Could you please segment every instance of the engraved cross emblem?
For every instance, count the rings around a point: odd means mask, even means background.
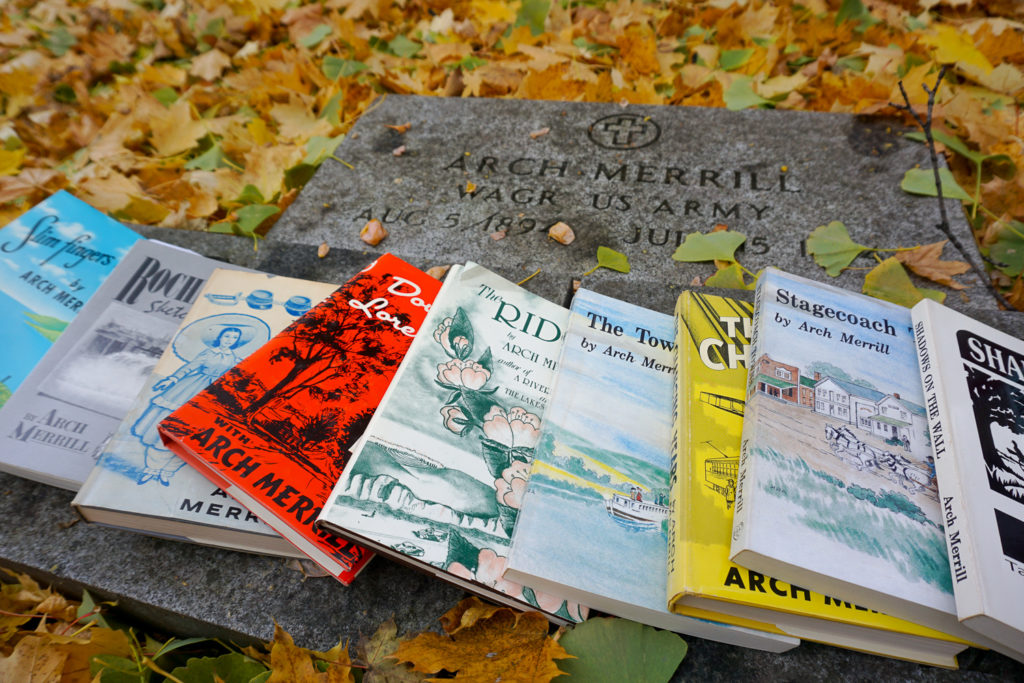
[[[660,137],[660,128],[651,117],[647,117],[634,114],[621,113],[603,117],[589,126],[588,136],[594,143],[603,148],[620,150],[637,149],[650,145]]]
[[[629,146],[633,144],[635,135],[638,139],[649,128],[646,124],[632,116],[627,117],[623,116],[610,121],[605,122],[602,126],[603,130],[612,134],[612,143],[616,145]]]

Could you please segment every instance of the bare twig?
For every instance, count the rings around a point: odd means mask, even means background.
[[[939,171],[938,156],[932,130],[934,101],[941,82],[948,70],[948,65],[943,65],[936,78],[934,86],[930,87],[922,82],[922,88],[928,95],[926,114],[924,118],[912,107],[902,81],[897,82],[904,100],[903,104],[889,102],[890,106],[910,114],[923,130],[930,156],[940,210],[940,222],[937,226],[966,261],[979,278],[981,283],[989,283],[989,289],[1000,304],[1012,310],[1005,298],[991,285],[991,278],[970,258],[950,227],[944,199]]]
[[[906,104],[889,103],[890,105],[899,110],[908,112],[922,128],[925,135],[930,156],[936,186],[941,218],[940,229],[952,239],[945,204],[943,198],[942,186],[939,174],[939,168],[936,147],[932,132],[934,100],[940,84],[948,69],[948,65],[943,65],[938,74],[934,86],[930,88],[922,82],[922,87],[928,96],[926,114],[924,119],[914,110],[901,80],[898,85]]]

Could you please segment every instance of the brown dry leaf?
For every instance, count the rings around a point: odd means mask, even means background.
[[[330,248],[327,242],[323,242],[318,246],[317,254],[318,258],[324,258],[329,254]]]
[[[489,235],[493,241],[499,241],[503,239],[507,236],[507,230],[497,230]]]
[[[350,683],[354,681],[351,670],[351,665],[346,648],[340,644],[328,652],[317,652],[296,646],[291,636],[275,622],[275,632],[268,665],[272,673],[265,683]],[[313,658],[327,663],[326,671],[318,672]]]
[[[404,155],[407,150],[405,145],[402,145],[392,150],[392,155],[396,157],[400,157],[400,156]]]
[[[10,656],[0,659],[0,680],[5,681],[29,683],[40,683],[61,680],[61,674],[68,657],[67,653],[51,647],[45,637],[35,636],[26,636],[18,642]]]
[[[548,231],[548,236],[552,239],[564,245],[570,244],[575,240],[575,235],[571,227],[564,222],[560,221],[550,227]]]
[[[394,655],[398,661],[411,663],[414,670],[426,673],[436,673],[442,670],[457,672],[457,679],[480,681],[548,681],[562,674],[554,660],[570,657],[559,644],[548,636],[548,621],[538,612],[518,613],[509,608],[486,609],[479,607],[470,607],[480,615],[469,624],[465,617],[469,610],[462,610],[458,628],[447,629],[451,635],[423,633],[411,640],[400,643]],[[460,611],[461,604],[452,611]]]
[[[1024,277],[1018,276],[1014,281],[1012,287],[1007,295],[1006,294],[1007,301],[1017,309],[1024,311]]]
[[[550,127],[545,127],[531,132],[530,131],[529,135],[531,139],[537,139],[550,133]]]
[[[193,148],[207,132],[207,127],[204,121],[193,120],[191,104],[186,99],[179,99],[161,115],[154,116],[150,121],[152,131],[151,142],[160,156],[172,156]]]
[[[953,280],[953,276],[967,272],[970,268],[969,264],[961,261],[941,261],[941,253],[948,240],[942,240],[937,242],[920,246],[908,251],[898,251],[894,253],[895,257],[917,275],[954,289],[965,289],[965,286]]]
[[[430,268],[426,271],[427,275],[439,280],[443,278],[450,268],[450,265],[443,265],[441,266],[434,266]]]
[[[363,683],[417,683],[426,679],[425,675],[411,670],[408,665],[400,664],[391,656],[401,642],[408,638],[397,638],[397,626],[393,620],[388,620],[379,627],[372,637],[360,639],[356,649],[356,657],[367,666],[363,678]]]
[[[384,124],[384,127],[394,130],[400,134],[405,134],[412,126],[411,122],[406,122],[405,124],[395,125]]]
[[[375,246],[388,236],[388,232],[384,227],[380,220],[376,219],[372,219],[360,230],[360,239],[367,244]]]

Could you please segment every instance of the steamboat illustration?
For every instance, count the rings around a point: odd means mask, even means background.
[[[664,502],[661,496],[657,497],[654,501],[644,501],[643,492],[639,487],[631,487],[629,495],[621,494],[613,494],[612,498],[605,501],[605,508],[609,515],[614,519],[628,522],[641,527],[654,527],[660,525],[662,521],[667,520],[670,509]]]

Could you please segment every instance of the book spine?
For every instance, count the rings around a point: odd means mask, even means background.
[[[920,373],[924,391],[930,438],[936,472],[942,516],[958,618],[963,619],[984,613],[982,593],[971,534],[967,524],[968,512],[965,508],[961,478],[955,453],[950,450],[954,443],[948,428],[952,424],[949,413],[948,391],[937,360],[935,344],[936,336],[935,321],[930,314],[938,305],[927,303],[913,307],[912,319]]]
[[[751,520],[749,500],[754,482],[754,464],[749,452],[749,445],[756,436],[759,400],[755,389],[758,375],[758,360],[766,322],[762,314],[766,287],[763,279],[758,283],[754,301],[752,330],[746,362],[748,373],[745,408],[736,487],[730,557],[736,563],[738,553],[748,548]]]
[[[687,439],[682,433],[683,427],[680,414],[681,393],[690,385],[687,358],[689,343],[682,323],[689,297],[684,294],[679,300],[675,312],[676,373],[674,379],[672,410],[672,434],[670,454],[669,499],[670,507],[668,531],[667,574],[667,590],[668,606],[670,610],[679,592],[683,577],[682,566],[685,562],[677,561],[677,554],[680,547],[685,547],[680,543],[684,518],[682,511],[686,501],[684,487],[688,478],[688,469],[680,481],[681,446]]]

